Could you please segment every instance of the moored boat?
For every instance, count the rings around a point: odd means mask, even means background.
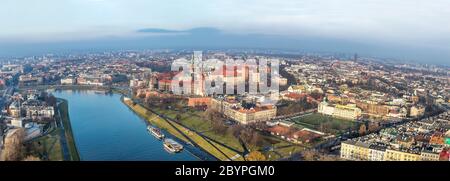
[[[152,135],[159,139],[163,139],[165,136],[161,131],[161,130],[157,128],[152,126],[148,126],[147,129]]]
[[[179,143],[171,139],[166,138],[165,140],[164,138],[164,142],[163,144],[165,149],[170,152],[175,153],[179,152],[183,150],[183,145],[182,145]]]

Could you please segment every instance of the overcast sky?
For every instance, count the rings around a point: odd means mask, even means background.
[[[412,46],[427,49],[446,50],[450,51],[450,0],[434,0],[430,1],[420,0],[158,0],[9,0],[0,0],[0,43],[11,42],[49,42],[99,38],[106,37],[121,37],[136,36],[136,30],[147,28],[156,28],[176,30],[183,30],[198,27],[213,27],[231,34],[260,34],[292,36],[328,37],[362,42],[395,44],[399,46]]]

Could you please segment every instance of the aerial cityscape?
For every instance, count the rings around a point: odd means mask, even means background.
[[[274,51],[260,51],[212,50],[206,51],[174,50],[147,50],[92,53],[79,55],[48,55],[11,59],[3,63],[1,68],[2,98],[1,144],[3,160],[172,160],[176,159],[191,160],[366,160],[374,161],[393,160],[411,161],[430,160],[449,160],[450,129],[449,95],[449,67],[413,64],[391,64],[375,59],[356,56],[345,57],[310,55],[295,55]],[[203,86],[193,86],[187,94],[174,94],[172,84],[181,71],[171,71],[171,63],[180,58],[191,60],[190,65],[214,58],[216,60],[277,58],[280,64],[279,71],[277,101],[267,103],[267,94],[249,94],[248,87],[244,87],[246,93],[208,94]],[[244,68],[240,69],[234,68],[218,71],[202,70],[201,74],[207,77],[222,77],[225,85],[249,81],[262,74]],[[242,67],[249,67],[248,60]],[[143,144],[152,147],[149,151]],[[130,144],[126,139],[134,140]],[[120,152],[131,152],[124,155]]]
[[[278,1],[271,0],[239,2],[235,0],[208,2],[202,0],[163,2],[111,0],[45,1],[40,4],[20,1],[0,2],[0,19],[3,25],[0,34],[0,161],[450,161],[450,50],[448,44],[450,37],[450,13],[444,9],[450,2],[440,1],[433,5],[415,0],[393,3],[381,0],[379,5],[368,2],[345,0],[339,3],[330,0]]]

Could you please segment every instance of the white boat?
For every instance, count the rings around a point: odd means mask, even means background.
[[[148,125],[147,129],[152,135],[159,139],[163,139],[165,136],[161,131],[161,130],[155,127],[149,126]]]
[[[164,139],[164,143],[163,144],[165,149],[170,152],[172,153],[176,153],[182,151],[184,146],[179,143],[171,139],[166,139],[168,138]]]

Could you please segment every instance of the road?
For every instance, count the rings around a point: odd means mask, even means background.
[[[57,127],[61,129],[60,134],[60,139],[61,148],[63,153],[63,157],[64,161],[70,161],[71,159],[70,155],[66,138],[64,124],[62,123],[62,119],[61,114],[59,108],[58,111],[58,120],[57,118],[56,123]],[[60,106],[58,105],[62,102],[58,102],[57,105],[58,108]]]

